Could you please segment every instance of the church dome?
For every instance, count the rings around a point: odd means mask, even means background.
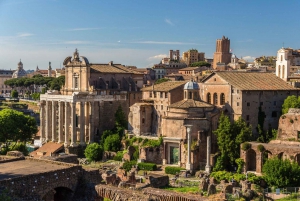
[[[184,90],[199,90],[199,86],[198,83],[192,80],[188,82],[184,85]]]
[[[23,64],[20,59],[20,63],[19,61],[18,66],[23,65]]]
[[[12,78],[17,78],[26,76],[27,73],[26,72],[23,68],[23,63],[21,61],[21,59],[19,63],[18,62],[18,67],[16,71],[15,70],[12,76]]]
[[[232,54],[232,57],[233,59],[237,57],[236,56],[235,54]]]

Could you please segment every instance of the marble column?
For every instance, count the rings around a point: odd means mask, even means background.
[[[178,160],[178,165],[181,166],[181,142],[179,142],[179,147]]]
[[[51,106],[50,108],[51,104],[50,101],[46,101],[46,128],[45,132],[46,130],[45,135],[46,141],[49,141],[51,138]]]
[[[58,108],[59,106],[58,111],[58,143],[62,143],[64,139],[63,138],[63,133],[64,117],[64,111],[62,110],[64,110],[63,106],[64,108],[63,102],[59,101],[61,102],[58,102]]]
[[[207,137],[207,160],[205,168],[205,171],[208,173],[212,172],[211,171],[210,159],[211,149],[211,137],[209,134]]]
[[[94,102],[90,102],[89,105],[90,103],[90,111],[89,126],[89,143],[93,143],[94,141],[94,134],[93,130],[94,124],[94,114],[93,116],[94,112]]]
[[[191,129],[192,125],[185,125],[187,132],[188,147],[187,156],[186,169],[188,170],[192,170],[191,157]]]
[[[56,122],[57,124],[56,119],[56,101],[52,101],[52,142],[55,142],[56,140],[57,135],[56,134],[57,130],[56,132],[56,124],[57,126]]]
[[[163,165],[166,165],[167,163],[167,158],[166,153],[167,155],[167,149],[166,142],[164,142],[164,146],[163,157]]]
[[[40,101],[40,140],[42,145],[45,140],[45,103],[44,101]]]
[[[77,137],[76,128],[76,104],[77,103],[73,102],[71,104],[71,130],[72,128],[71,133],[71,142],[70,146],[74,146],[72,147],[76,146]]]
[[[89,135],[89,113],[90,115],[89,108],[89,103],[87,102],[85,102],[85,140],[86,142],[90,142]]]
[[[86,145],[85,140],[85,117],[84,106],[84,102],[80,102],[80,144],[81,146],[85,146]]]
[[[65,147],[69,146],[70,143],[69,138],[70,132],[69,130],[70,122],[69,118],[70,116],[69,105],[68,107],[69,103],[67,102],[65,102],[65,117],[64,115],[65,119],[64,129],[65,135],[65,140],[64,145]]]

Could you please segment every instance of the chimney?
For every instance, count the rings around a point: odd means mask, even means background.
[[[111,67],[113,65],[113,61],[110,61],[109,64]]]

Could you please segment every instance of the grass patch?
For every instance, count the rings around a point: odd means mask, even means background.
[[[178,192],[185,193],[200,193],[199,187],[197,186],[193,186],[195,187],[165,187],[162,189],[167,190]]]
[[[297,196],[298,198],[298,194],[296,193],[292,193],[292,194],[284,198],[278,199],[275,201],[298,201]]]

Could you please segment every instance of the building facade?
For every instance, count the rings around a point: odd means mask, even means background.
[[[298,96],[299,90],[296,88],[285,82],[272,73],[250,72],[214,72],[200,83],[200,89],[201,99],[218,107],[233,120],[236,120],[240,117],[244,119],[252,128],[255,135],[257,132],[259,109],[260,107],[265,116],[264,121],[264,128],[266,131],[269,127],[277,129],[278,125],[278,121],[281,114],[281,107],[284,101],[288,96],[293,95]]]
[[[292,77],[300,78],[300,76],[293,74],[299,73],[300,61],[300,50],[294,50],[290,48],[281,48],[281,49],[277,51],[276,71],[276,76],[277,76],[285,81],[289,81],[289,80],[294,78]]]
[[[11,79],[13,74],[13,71],[11,70],[0,70],[0,95],[3,96],[9,96],[9,95],[11,91],[12,90],[10,86],[6,85],[5,86],[5,81]]]
[[[183,52],[182,59],[182,61],[186,63],[188,67],[189,66],[192,64],[192,63],[201,61],[205,61],[205,53],[203,52],[197,52],[199,51],[195,49],[191,49],[185,52]]]
[[[50,141],[62,143],[67,147],[77,147],[78,145],[85,146],[86,143],[91,143],[100,139],[101,133],[105,130],[114,128],[114,114],[120,105],[125,113],[128,114],[128,109],[130,105],[141,99],[141,95],[139,85],[142,85],[143,75],[132,71],[119,64],[114,64],[111,62],[108,64],[91,64],[86,57],[80,56],[76,48],[73,57],[67,57],[64,62],[65,70],[65,84],[60,92],[56,91],[49,91],[45,94],[40,96],[41,117],[40,124],[41,142]]]

